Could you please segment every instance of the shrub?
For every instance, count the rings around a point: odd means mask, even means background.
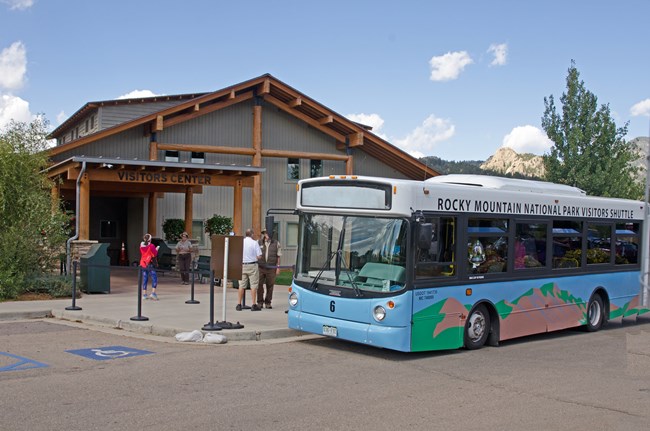
[[[167,242],[172,242],[176,243],[180,240],[181,236],[185,229],[185,222],[181,219],[177,219],[171,218],[164,221],[162,227]]]
[[[233,223],[231,218],[214,214],[213,216],[205,220],[205,232],[209,234],[210,236],[215,235],[227,235],[231,232],[233,227]]]

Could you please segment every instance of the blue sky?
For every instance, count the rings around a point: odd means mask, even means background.
[[[87,102],[133,95],[164,95],[214,91],[268,73],[342,115],[375,127],[374,132],[415,156],[434,155],[449,160],[484,160],[505,144],[520,152],[545,153],[550,145],[541,128],[545,97],[553,95],[557,102],[565,90],[567,70],[573,59],[587,88],[598,97],[599,104],[608,104],[619,128],[629,121],[628,139],[649,135],[650,97],[650,62],[647,21],[650,14],[650,0],[550,0],[414,1],[354,0],[302,1],[36,0],[0,0],[0,128],[10,120],[29,121],[35,114],[44,114],[54,128]]]

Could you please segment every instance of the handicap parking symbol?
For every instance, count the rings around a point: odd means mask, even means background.
[[[105,347],[101,347],[85,349],[67,350],[66,352],[78,355],[95,360],[106,360],[151,354],[154,353],[153,352],[120,346],[109,346]]]

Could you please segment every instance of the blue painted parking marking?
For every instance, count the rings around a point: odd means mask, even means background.
[[[7,371],[17,371],[36,368],[48,367],[48,365],[43,363],[19,356],[4,352],[0,352],[0,355],[12,358],[13,362],[7,365],[0,367],[0,372]]]
[[[82,356],[90,359],[99,360],[105,360],[152,354],[153,352],[120,346],[109,346],[103,347],[85,349],[67,350],[66,352]]]

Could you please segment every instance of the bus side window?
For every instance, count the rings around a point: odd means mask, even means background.
[[[416,272],[416,277],[420,278],[433,277],[446,277],[455,275],[455,258],[454,254],[455,238],[455,219],[450,217],[427,217],[424,223],[430,223],[433,227],[430,243],[428,249],[419,249],[417,253]]]

